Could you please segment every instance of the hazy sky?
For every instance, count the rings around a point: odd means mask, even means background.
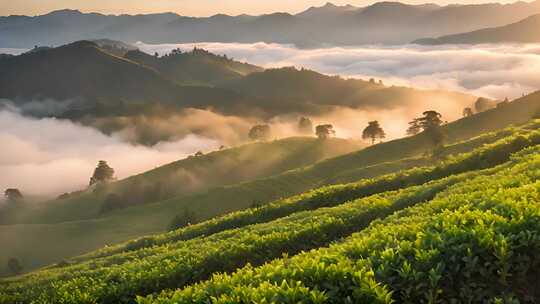
[[[42,14],[54,10],[67,8],[80,10],[86,12],[97,12],[114,14],[129,13],[175,12],[183,15],[196,16],[206,16],[218,13],[223,13],[235,15],[244,13],[257,14],[279,11],[285,11],[293,13],[299,12],[311,6],[320,6],[325,4],[328,0],[81,0],[77,1],[71,0],[0,0],[0,15],[22,14],[27,15]],[[429,2],[445,5],[455,3],[471,3],[476,4],[490,2],[510,3],[515,1],[511,0],[433,0],[402,0],[402,2],[417,4]],[[349,4],[362,6],[377,2],[372,0],[336,0],[332,2],[338,5]]]

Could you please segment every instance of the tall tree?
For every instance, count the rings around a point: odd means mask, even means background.
[[[409,127],[407,131],[408,135],[414,135],[422,132],[426,134],[432,142],[434,146],[439,147],[444,143],[445,135],[441,127],[443,123],[442,116],[439,112],[431,110],[424,112],[422,117],[416,118],[409,123]]]
[[[422,131],[422,127],[421,127],[419,119],[415,119],[410,122],[409,121],[409,126],[406,132],[408,136],[409,135],[412,136],[416,135]]]
[[[258,140],[268,140],[271,136],[271,130],[269,125],[257,125],[253,127],[250,130],[248,135],[250,139],[255,141]]]
[[[333,125],[329,124],[325,124],[323,125],[318,125],[316,128],[316,136],[320,139],[327,139],[335,135],[336,133],[333,127]]]
[[[312,134],[313,130],[313,125],[312,120],[306,117],[301,117],[298,123],[298,129],[301,134]]]
[[[423,117],[419,118],[419,123],[423,130],[424,131],[428,130],[428,129],[441,126],[443,123],[442,119],[442,115],[439,112],[431,110],[430,111],[426,111],[423,113]]]
[[[383,140],[382,139],[386,138],[386,134],[380,125],[378,121],[373,121],[369,122],[367,127],[363,130],[362,138],[366,140],[371,138],[372,144],[375,144],[376,140],[379,139]]]
[[[89,182],[90,186],[101,182],[107,182],[113,180],[114,176],[114,169],[109,166],[106,161],[102,160],[100,160]]]
[[[492,100],[483,97],[479,97],[475,103],[474,106],[477,113],[483,112],[491,109],[496,107],[496,102]]]
[[[23,196],[20,190],[15,188],[8,188],[10,189],[6,189],[4,193],[5,196],[7,201],[11,203],[17,202],[23,199]]]

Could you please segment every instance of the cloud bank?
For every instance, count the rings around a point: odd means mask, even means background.
[[[19,113],[7,110],[0,110],[0,140],[2,147],[0,154],[0,190],[12,187],[19,188],[23,193],[53,195],[68,191],[81,189],[86,186],[95,166],[99,160],[106,160],[116,171],[116,177],[123,178],[185,157],[199,150],[208,151],[219,147],[218,141],[199,136],[189,135],[177,141],[160,143],[152,147],[148,147],[129,144],[117,136],[107,136],[92,128],[76,124],[69,121],[46,118],[36,119],[23,116]]]
[[[29,50],[25,49],[9,48],[0,48],[0,54],[18,55],[19,55]]]
[[[151,53],[157,52],[163,54],[175,48],[190,50],[195,46],[203,48],[215,53],[224,54],[239,60],[267,67],[293,66],[310,68],[323,73],[348,77],[383,79],[386,84],[403,85],[431,89],[445,89],[472,93],[476,95],[499,99],[519,97],[526,93],[540,89],[540,77],[536,74],[540,67],[540,44],[520,45],[441,46],[423,46],[411,45],[388,47],[384,46],[360,47],[337,47],[306,50],[298,49],[290,45],[260,43],[250,44],[226,43],[171,44],[153,45],[136,43],[141,50]]]

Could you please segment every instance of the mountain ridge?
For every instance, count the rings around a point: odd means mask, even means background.
[[[412,43],[428,45],[461,44],[503,43],[535,43],[540,42],[540,34],[538,30],[540,27],[540,14],[536,14],[518,22],[499,27],[490,28],[464,33],[449,35],[436,38],[426,38],[417,40]]]
[[[406,43],[425,37],[434,37],[514,23],[540,11],[540,0],[532,2],[518,2],[503,5],[497,4],[459,5],[437,6],[432,4],[412,5],[395,2],[379,2],[366,7],[338,6],[330,4],[320,7],[313,7],[296,14],[284,13],[274,13],[255,16],[243,15],[233,16],[218,14],[208,17],[192,17],[171,13],[140,15],[107,15],[96,13],[85,13],[75,10],[61,10],[33,17],[25,16],[0,17],[0,47],[29,48],[35,45],[58,45],[77,40],[88,40],[104,38],[132,42],[143,41],[147,43],[196,42],[239,42],[252,43],[261,41],[279,43],[291,43],[301,47],[318,47],[323,45],[394,44]],[[47,36],[43,26],[47,26]],[[393,31],[399,31],[399,35]]]

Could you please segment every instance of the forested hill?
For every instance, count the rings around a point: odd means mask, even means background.
[[[202,49],[196,48],[189,52],[183,52],[179,50],[175,50],[171,53],[163,56],[153,56],[137,50],[130,51],[125,54],[124,58],[151,67],[155,69],[168,78],[180,84],[203,85],[210,85],[221,82],[240,78],[254,72],[259,72],[263,70],[262,68],[246,63],[237,62],[224,56],[218,56]]]
[[[79,41],[65,46],[26,53],[18,56],[10,57],[0,60],[0,98],[24,101],[47,99],[63,100],[72,99],[83,99],[87,101],[118,104],[122,102],[145,102],[158,101],[183,105],[193,104],[195,100],[200,103],[220,102],[224,103],[241,100],[240,96],[232,92],[218,89],[180,86],[166,79],[154,70],[125,59],[116,56],[100,48],[96,43],[88,41]]]
[[[219,112],[241,116],[258,116],[267,119],[277,115],[294,113],[319,114],[338,106],[355,108],[390,109],[420,100],[438,99],[455,104],[457,108],[471,105],[476,97],[470,95],[439,90],[431,91],[390,86],[374,81],[352,80],[327,76],[313,71],[288,68],[266,70],[246,63],[239,62],[198,49],[184,53],[177,50],[164,56],[158,57],[128,49],[123,57],[91,41],[80,41],[56,48],[40,48],[24,54],[0,59],[0,98],[9,99],[20,105],[31,101],[38,102],[49,100],[61,102],[69,101],[71,106],[54,116],[75,119],[91,116],[127,116],[150,113],[155,106],[166,107],[169,113],[190,107],[202,109],[212,108]]]

